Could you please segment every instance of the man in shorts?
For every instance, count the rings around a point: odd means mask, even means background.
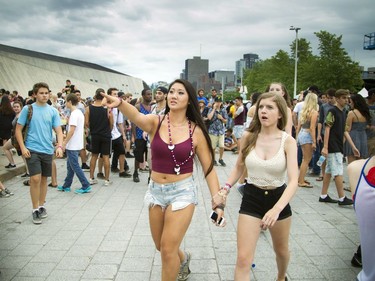
[[[26,159],[27,165],[29,169],[30,179],[30,192],[33,210],[32,215],[33,224],[41,224],[43,219],[47,217],[47,212],[44,206],[47,192],[47,178],[52,175],[52,160],[54,151],[52,130],[55,130],[57,138],[57,148],[55,153],[57,157],[63,157],[63,151],[62,147],[63,137],[60,121],[60,117],[58,111],[53,107],[47,104],[49,97],[49,86],[45,83],[41,82],[33,85],[33,91],[35,98],[35,102],[31,105],[33,112],[26,136],[26,140],[23,139],[22,130],[26,124],[29,109],[26,105],[21,112],[17,122],[15,135],[20,146],[23,155]]]
[[[343,142],[344,136],[351,146],[355,155],[359,157],[359,152],[355,146],[349,134],[345,129],[346,119],[346,115],[344,111],[344,108],[348,101],[349,95],[349,90],[340,89],[335,92],[336,105],[331,108],[328,111],[325,121],[324,146],[322,150],[322,155],[326,157],[326,163],[327,161],[325,172],[323,179],[323,185],[320,197],[319,198],[319,202],[332,203],[337,203],[341,206],[346,205],[352,205],[353,201],[345,196],[344,190],[343,179]],[[328,194],[328,190],[331,178],[332,175],[334,178],[339,200],[332,199]]]

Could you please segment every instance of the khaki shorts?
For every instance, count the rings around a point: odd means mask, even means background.
[[[213,149],[217,148],[215,147],[224,148],[224,135],[220,135],[216,136],[216,135],[209,134],[211,140],[212,146]]]

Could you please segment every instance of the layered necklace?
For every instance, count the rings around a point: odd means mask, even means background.
[[[170,150],[171,154],[173,160],[175,165],[174,170],[174,171],[178,176],[180,174],[181,166],[185,165],[193,156],[194,154],[194,149],[192,133],[191,125],[191,121],[187,118],[188,123],[189,127],[189,137],[191,141],[191,148],[188,158],[183,161],[179,163],[177,163],[176,158],[174,152],[175,146],[172,142],[172,138],[171,134],[170,123],[169,113],[166,115],[167,117],[168,132],[169,138],[169,142],[168,149]]]

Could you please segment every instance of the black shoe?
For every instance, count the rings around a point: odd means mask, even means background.
[[[352,266],[360,268],[362,268],[362,261],[360,256],[355,253],[351,261]]]
[[[120,172],[120,171],[116,166],[115,168],[111,168],[111,172],[116,173]]]
[[[119,175],[119,177],[125,178],[129,178],[133,176],[131,174],[124,171],[125,172],[120,172]]]
[[[323,199],[320,197],[319,198],[319,202],[330,203],[336,203],[339,201],[334,199],[332,199],[328,194],[327,197]]]
[[[218,164],[216,160],[214,160],[214,166],[218,166]]]
[[[140,182],[140,180],[138,174],[133,174],[133,181],[136,182]]]
[[[217,162],[219,162],[221,166],[226,167],[226,165],[224,161],[222,160],[224,159],[219,159],[219,161]]]
[[[20,177],[22,178],[29,177],[31,176],[27,173],[25,173],[25,174]]]
[[[338,201],[338,205],[342,206],[349,205],[353,205],[353,201],[345,196],[343,201]]]
[[[90,167],[85,163],[83,163],[81,167],[81,169],[85,171],[89,171],[90,169]]]
[[[134,154],[133,156],[130,152],[127,152],[125,156],[127,157],[125,158],[134,158]]]
[[[105,178],[104,174],[99,172],[98,174],[97,172],[97,178],[100,179],[105,179]]]
[[[6,167],[5,165],[5,168],[16,168],[16,165],[14,164],[9,163]]]

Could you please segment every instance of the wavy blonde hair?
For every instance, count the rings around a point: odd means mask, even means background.
[[[318,99],[316,94],[311,92],[307,94],[305,98],[304,103],[302,110],[300,114],[300,118],[301,124],[303,124],[311,118],[311,114],[312,112],[317,110]]]
[[[255,147],[256,142],[262,126],[259,117],[259,112],[258,114],[260,102],[264,99],[272,98],[272,101],[275,102],[281,116],[282,117],[278,119],[277,126],[278,129],[284,131],[287,123],[288,117],[288,109],[286,100],[283,97],[276,93],[270,92],[272,93],[264,93],[259,96],[256,104],[256,108],[254,116],[250,126],[245,130],[251,133],[247,137],[242,140],[241,141],[242,150],[241,148],[243,162],[251,150]]]

